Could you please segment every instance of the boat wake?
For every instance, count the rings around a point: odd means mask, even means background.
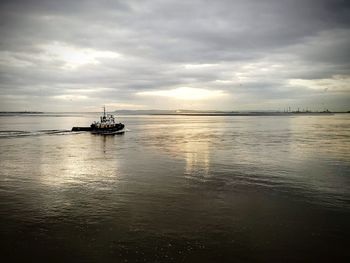
[[[65,135],[73,133],[69,130],[43,130],[31,131],[13,130],[2,130],[4,131],[0,131],[0,138],[17,137],[32,136],[51,135]]]
[[[41,130],[33,131],[13,130],[0,130],[0,138],[19,137],[34,136],[53,135],[67,135],[76,134],[87,133],[84,131],[80,131],[62,130],[64,129],[60,130],[54,129],[56,130]],[[115,133],[118,134],[122,134],[131,130],[125,128],[124,129],[117,132]]]

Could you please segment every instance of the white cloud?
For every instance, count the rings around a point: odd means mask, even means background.
[[[63,95],[51,96],[52,99],[63,100],[84,100],[88,99],[88,97],[84,95],[73,95],[65,94],[67,95]]]
[[[139,92],[136,94],[143,96],[152,96],[169,97],[174,99],[185,100],[199,100],[212,99],[225,95],[225,93],[221,90],[211,90],[199,88],[185,87],[181,87],[177,88],[168,90],[155,90],[151,91]]]
[[[294,86],[302,86],[311,89],[315,90],[332,91],[337,91],[350,92],[350,76],[335,75],[331,77],[333,78],[315,79],[290,79],[289,81],[289,85]]]
[[[217,66],[217,64],[185,64],[184,67],[186,69],[202,69],[209,68]]]
[[[41,59],[48,61],[52,60],[61,61],[64,63],[63,69],[75,69],[82,66],[89,64],[94,64],[96,65],[101,63],[99,59],[106,58],[111,59],[120,58],[121,54],[115,52],[102,50],[97,50],[89,48],[80,48],[72,46],[63,43],[57,42],[40,46],[43,51],[42,56],[41,54]]]

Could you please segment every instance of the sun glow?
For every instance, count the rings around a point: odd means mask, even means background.
[[[155,96],[168,97],[183,100],[202,100],[216,97],[223,96],[224,92],[220,90],[210,90],[198,88],[184,87],[180,87],[175,89],[167,90],[149,91],[136,93],[139,95],[144,96]]]
[[[119,53],[108,51],[104,51],[87,48],[79,48],[60,43],[54,42],[53,44],[45,45],[41,47],[44,51],[43,56],[42,54],[42,59],[47,60],[51,60],[62,61],[64,64],[62,68],[67,69],[75,69],[84,65],[91,64],[98,64],[100,63],[99,59],[104,58],[118,58],[121,56]]]

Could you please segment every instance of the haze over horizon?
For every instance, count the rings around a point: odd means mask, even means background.
[[[106,105],[110,111],[127,109],[140,110],[160,109],[215,110],[229,111],[238,110],[282,110],[287,108],[300,109],[343,111],[350,111],[350,3],[339,0],[251,1],[235,0],[208,1],[204,0],[176,1],[172,0],[132,1],[101,1],[5,0],[0,3],[1,26],[0,31],[0,111],[100,111],[102,105]]]

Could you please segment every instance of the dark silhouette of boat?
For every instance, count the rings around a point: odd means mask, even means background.
[[[94,134],[111,135],[123,133],[125,132],[124,127],[125,129],[125,125],[122,123],[116,123],[115,121],[115,117],[111,114],[106,114],[105,107],[104,108],[103,116],[100,117],[100,121],[96,121],[91,124],[90,127],[74,127],[73,126],[72,131],[89,131]]]

